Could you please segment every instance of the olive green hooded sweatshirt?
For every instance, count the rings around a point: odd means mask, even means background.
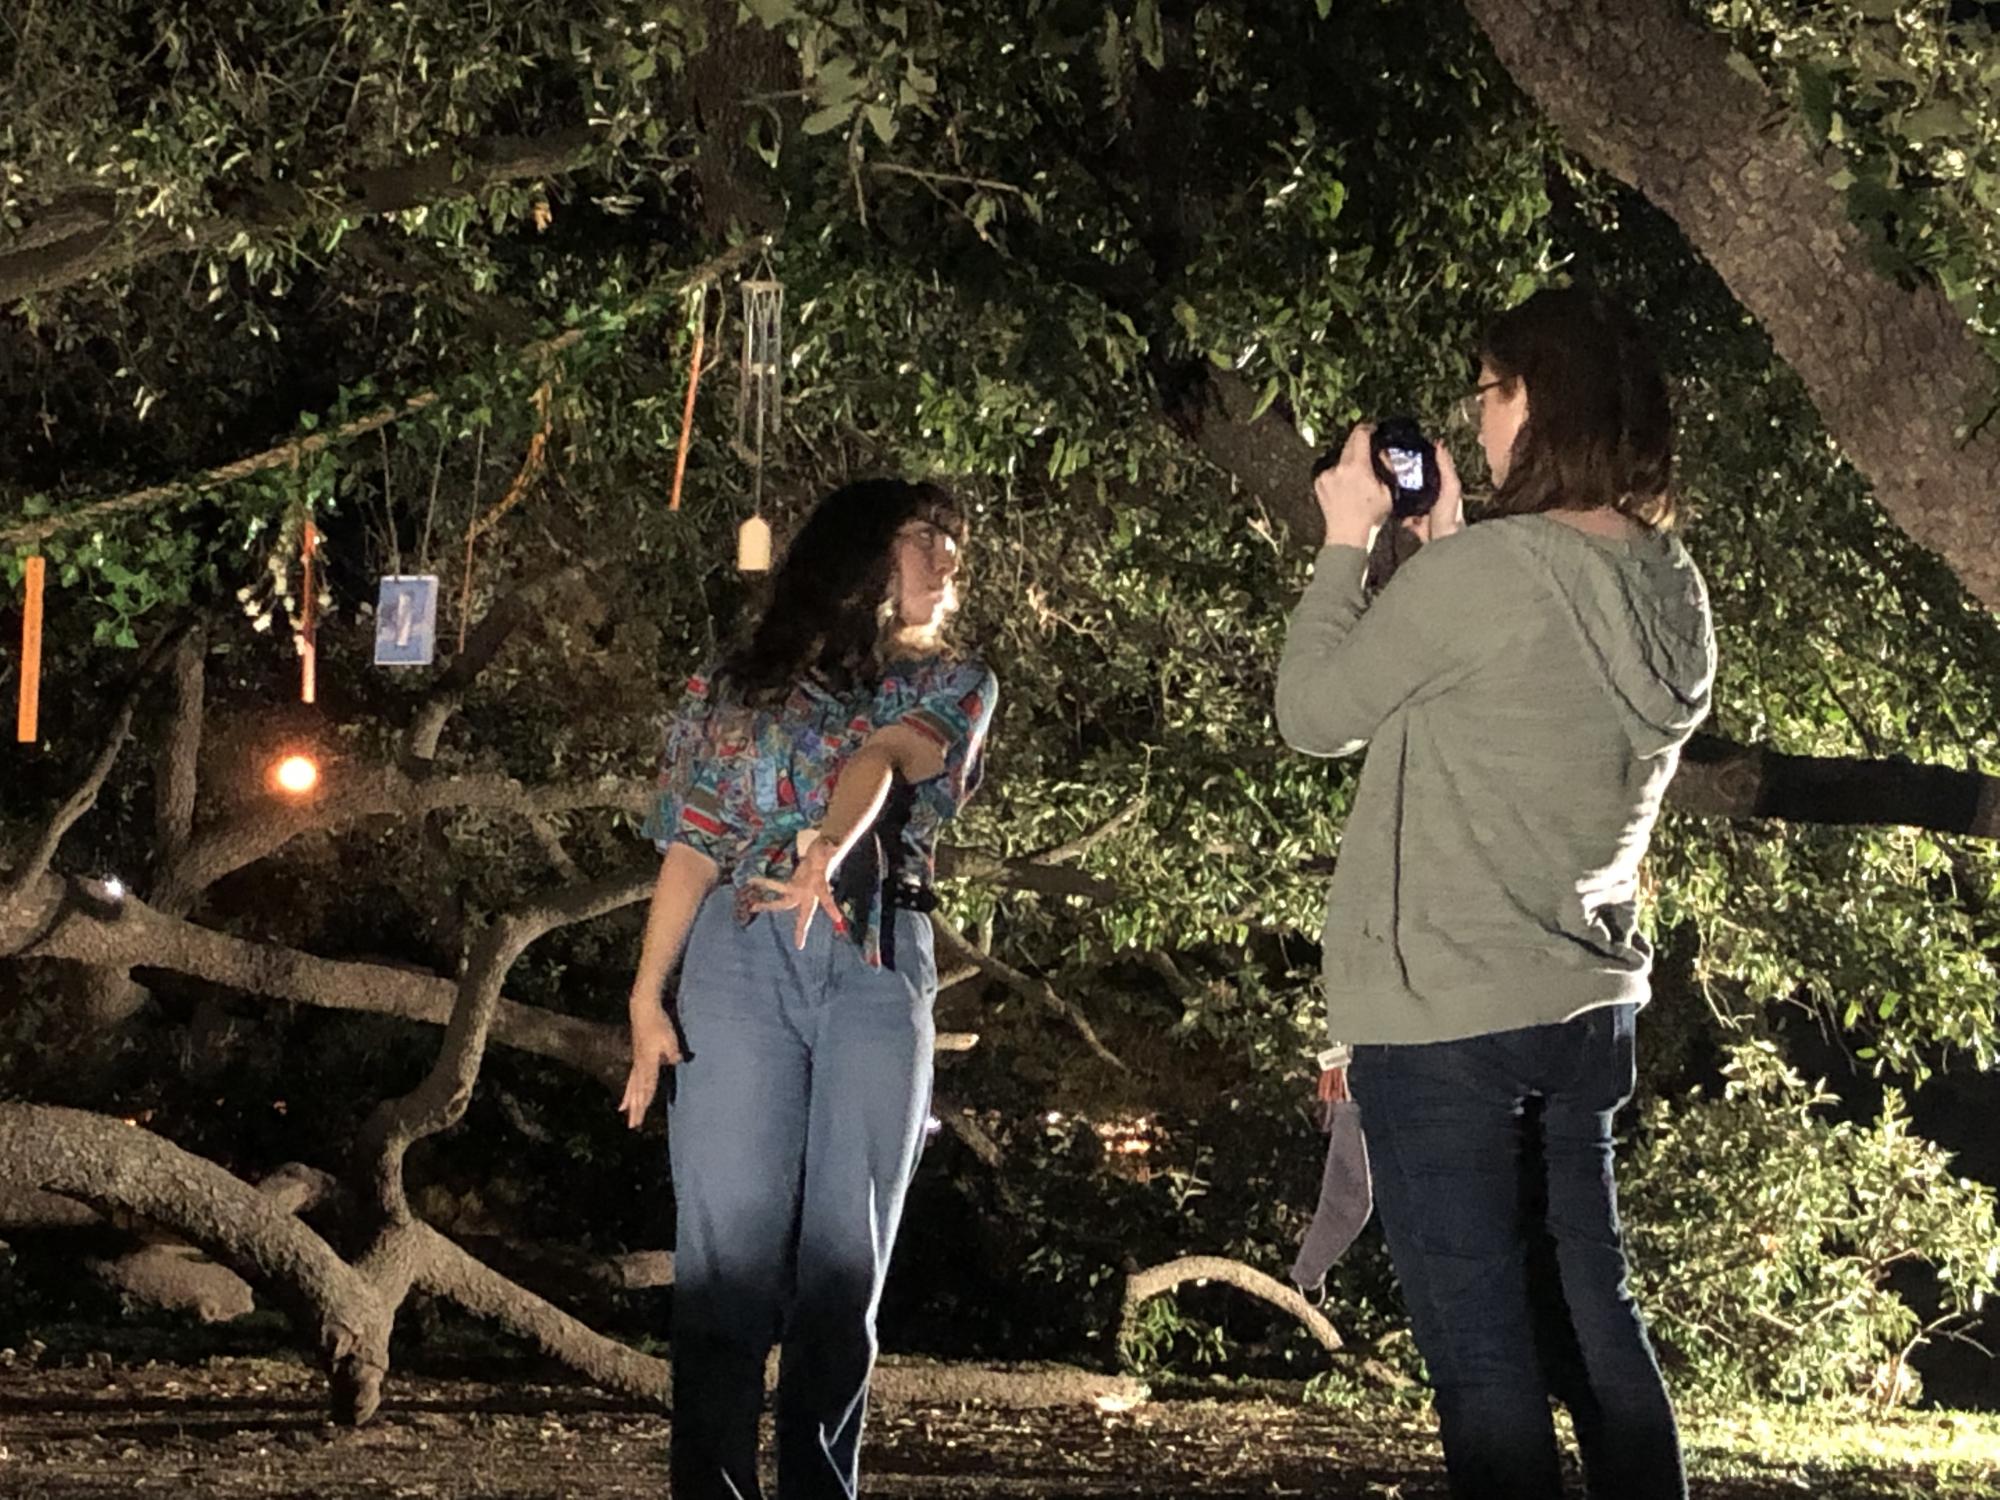
[[[1365,552],[1328,546],[1291,620],[1277,685],[1277,728],[1291,747],[1316,757],[1367,753],[1339,846],[1322,939],[1330,1037],[1338,1043],[1425,1043],[1565,1020],[1601,1004],[1646,1002],[1652,950],[1637,926],[1638,869],[1681,746],[1708,710],[1716,659],[1706,588],[1684,549],[1671,535],[1607,541],[1540,514],[1487,520],[1421,549],[1371,602],[1364,593]]]

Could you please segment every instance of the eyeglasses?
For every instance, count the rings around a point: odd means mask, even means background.
[[[1502,378],[1477,383],[1467,394],[1460,398],[1458,406],[1461,419],[1467,426],[1476,429],[1481,416],[1482,399],[1485,392],[1500,387],[1506,383]]]
[[[960,550],[959,540],[949,531],[931,522],[917,521],[903,525],[895,534],[895,541],[911,541],[928,550],[937,550],[941,545],[949,556],[956,556]]]

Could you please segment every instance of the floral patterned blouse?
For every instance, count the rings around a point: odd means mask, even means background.
[[[896,783],[874,825],[844,859],[834,885],[869,964],[883,962],[884,887],[932,884],[938,829],[976,792],[983,775],[983,745],[997,697],[997,680],[982,662],[933,657],[890,663],[876,689],[839,696],[811,682],[799,683],[776,708],[720,702],[711,695],[713,667],[694,674],[667,728],[656,803],[642,830],[662,853],[682,842],[711,859],[736,890],[736,920],[746,925],[755,916],[756,878],[784,881],[796,868],[799,834],[824,822],[841,769],[874,729],[903,724],[935,742],[945,755],[944,770],[919,784]]]

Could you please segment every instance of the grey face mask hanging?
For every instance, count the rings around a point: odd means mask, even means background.
[[[1317,1207],[1290,1274],[1294,1283],[1308,1293],[1319,1291],[1334,1264],[1357,1238],[1372,1212],[1372,1181],[1359,1107],[1350,1097],[1328,1105],[1328,1144]]]

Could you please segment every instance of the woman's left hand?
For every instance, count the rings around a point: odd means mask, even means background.
[[[752,881],[752,885],[765,893],[765,899],[754,904],[758,912],[796,910],[795,946],[802,950],[805,946],[815,912],[824,910],[838,933],[845,935],[847,923],[830,888],[832,845],[824,838],[814,841],[798,859],[791,877],[783,882],[760,878]]]
[[[1451,455],[1442,442],[1434,444],[1440,479],[1439,496],[1433,507],[1422,515],[1406,518],[1402,523],[1405,529],[1421,543],[1427,544],[1464,529],[1464,521],[1462,485]]]

